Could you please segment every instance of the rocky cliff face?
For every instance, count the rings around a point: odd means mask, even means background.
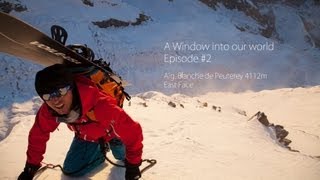
[[[214,10],[218,10],[220,8],[225,8],[233,12],[241,13],[245,16],[231,18],[231,20],[236,28],[240,31],[247,32],[255,34],[259,34],[267,38],[277,39],[281,42],[290,43],[295,47],[302,48],[306,46],[305,44],[301,45],[300,40],[303,39],[309,47],[320,48],[320,0],[281,0],[283,1],[275,0],[198,0]],[[0,11],[8,13],[12,11],[20,12],[28,9],[27,5],[20,0],[0,0]],[[94,6],[93,1],[89,0],[82,0],[84,6]],[[297,29],[289,33],[285,32],[288,30],[292,30],[292,28]],[[295,19],[294,22],[289,22],[288,18]],[[300,36],[296,41],[292,40],[298,37],[296,35]],[[251,21],[256,23],[247,23]],[[114,4],[110,4],[110,6],[114,6]],[[247,20],[243,19],[247,18]]]
[[[279,23],[283,17],[277,17],[277,7],[281,6],[283,10],[287,11],[296,15],[296,17],[292,17],[297,19],[302,25],[302,29],[304,32],[305,40],[310,46],[320,48],[320,19],[317,17],[320,17],[320,0],[284,0],[280,2],[277,0],[209,0],[198,0],[214,10],[216,10],[222,7],[226,8],[230,10],[244,13],[247,17],[256,22],[257,26],[251,24],[245,23],[241,20],[233,19],[235,27],[239,29],[240,31],[244,31],[256,34],[260,34],[267,38],[272,38],[277,39],[281,41],[285,41],[285,38],[282,38],[281,29],[276,27],[281,25]]]
[[[7,13],[9,13],[14,10],[14,11],[19,12],[25,11],[27,10],[26,6],[22,5],[20,1],[16,0],[12,1],[2,0],[0,0],[0,11]]]

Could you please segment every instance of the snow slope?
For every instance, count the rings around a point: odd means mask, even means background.
[[[264,180],[273,179],[281,180],[287,179],[298,180],[302,179],[315,180],[319,179],[320,159],[320,134],[318,130],[320,125],[318,118],[320,114],[316,107],[319,107],[320,86],[311,88],[285,89],[257,92],[249,92],[237,94],[229,93],[211,93],[197,97],[189,97],[179,94],[168,96],[155,92],[147,92],[134,97],[129,107],[127,102],[125,108],[131,116],[142,124],[144,132],[144,158],[157,158],[158,164],[143,174],[143,179],[154,180],[167,179],[171,180],[182,179],[240,179],[251,180],[260,179]],[[32,107],[39,107],[39,99],[37,97],[32,101],[14,104],[16,114],[13,119],[19,119],[20,123],[17,124],[9,137],[0,142],[1,162],[6,165],[0,168],[0,179],[15,179],[23,168],[27,143],[26,135],[33,122],[34,116]],[[62,123],[57,131],[52,134],[48,146],[44,162],[56,164],[61,164],[72,139],[73,135]],[[247,121],[250,116],[259,110],[265,112],[270,122],[283,125],[289,132],[288,138],[292,140],[292,148],[301,152],[292,152],[278,145],[262,124],[255,120]],[[123,179],[124,171],[107,163],[97,170],[80,179],[104,179],[117,180]],[[40,179],[71,179],[61,175],[60,170],[47,170],[37,178]],[[179,105],[175,108],[167,105],[170,101]],[[212,106],[221,106],[221,112],[213,110]],[[244,116],[240,111],[245,111],[249,116]],[[207,107],[202,106],[205,102],[209,103]],[[146,103],[147,107],[143,107],[142,103]]]

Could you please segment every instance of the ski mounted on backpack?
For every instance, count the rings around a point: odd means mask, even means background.
[[[0,29],[0,51],[14,56],[30,60],[38,64],[49,66],[57,63],[66,64],[69,66],[93,66],[103,71],[105,75],[119,86],[124,86],[125,82],[119,76],[114,73],[110,67],[110,64],[105,62],[101,59],[95,61],[93,51],[85,45],[80,45],[78,44],[65,46],[68,35],[65,29],[59,26],[55,25],[51,27],[52,39],[40,31],[28,24],[6,13],[0,12],[0,20],[1,24]],[[131,97],[123,91],[128,101]]]
[[[96,67],[109,74],[111,78],[115,81],[120,84],[123,82],[119,76],[118,76],[101,64],[97,64],[91,60],[84,57],[71,49],[70,48],[74,45],[65,46],[67,35],[66,31],[62,28],[58,26],[54,25],[51,29],[52,29],[52,35],[53,39],[49,37],[40,31],[28,24],[6,13],[0,12],[0,20],[1,24],[0,29],[0,38],[1,42],[0,47],[0,51],[11,55],[30,60],[35,63],[46,66],[52,65],[58,63],[63,63],[67,61],[74,64],[92,65]]]

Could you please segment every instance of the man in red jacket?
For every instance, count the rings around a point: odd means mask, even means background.
[[[141,175],[139,168],[141,161],[143,145],[142,142],[143,138],[142,131],[140,124],[134,121],[126,114],[124,110],[117,106],[115,99],[99,90],[92,81],[84,77],[74,77],[64,65],[58,64],[48,67],[38,72],[35,79],[35,87],[38,94],[44,101],[36,116],[34,124],[30,131],[28,144],[26,165],[18,180],[32,180],[36,172],[41,166],[41,162],[46,149],[46,144],[49,139],[49,134],[55,130],[61,122],[66,123],[69,128],[76,133],[66,157],[63,167],[65,174],[71,176],[82,176],[104,162],[104,154],[101,150],[105,143],[112,142],[117,143],[110,143],[111,150],[121,150],[121,141],[124,145],[125,151],[122,153],[113,152],[116,158],[124,160],[126,168],[125,177],[126,180],[132,180],[139,179]]]

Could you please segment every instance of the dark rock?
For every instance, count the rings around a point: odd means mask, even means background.
[[[112,18],[108,20],[101,21],[91,22],[95,25],[96,25],[101,28],[104,28],[113,27],[111,26],[116,27],[124,27],[129,26],[130,23],[115,19]]]
[[[112,18],[108,20],[92,22],[95,26],[96,25],[101,28],[116,27],[126,27],[130,25],[134,26],[139,25],[143,24],[142,23],[147,21],[151,19],[150,17],[143,14],[139,14],[139,17],[135,19],[137,20],[134,22],[127,22],[115,19]]]
[[[292,141],[288,139],[285,138],[278,141],[285,146],[288,146]]]
[[[93,7],[94,5],[92,1],[90,0],[82,0],[82,2],[86,5]]]
[[[265,126],[268,127],[270,124],[268,120],[266,115],[262,112],[263,113],[258,113],[257,116],[258,121]]]
[[[221,107],[213,105],[212,108],[212,109],[216,111],[221,112]]]
[[[170,101],[168,104],[170,106],[174,108],[176,108],[176,104]]]
[[[142,24],[142,23],[147,21],[151,19],[150,17],[143,14],[139,14],[139,18],[136,18],[136,22],[131,23],[131,25],[135,26],[138,25]]]
[[[141,105],[145,107],[148,107],[146,102],[141,103],[143,102],[139,103],[139,105]]]
[[[242,12],[247,16],[250,17],[263,27],[265,27],[260,29],[260,34],[267,38],[273,37],[277,37],[278,35],[276,31],[275,24],[275,17],[273,13],[272,9],[269,9],[268,13],[264,14],[261,13],[257,7],[259,6],[259,2],[255,1],[251,1],[253,2],[255,6],[253,6],[247,2],[245,1],[223,0],[198,0],[200,1],[215,10],[216,10],[218,3],[220,3],[224,5],[227,9],[233,10],[235,9]],[[250,31],[250,27],[243,27],[237,26],[235,27],[241,31]],[[269,1],[274,2],[271,0],[261,0],[260,4],[264,3],[266,5]]]
[[[0,1],[0,11],[7,13],[9,13],[13,10],[17,12],[22,12],[27,10],[27,7],[22,5],[18,2],[15,3],[6,1]]]
[[[213,110],[217,110],[217,107],[213,105],[212,108]]]
[[[275,129],[276,137],[281,140],[283,140],[287,135],[288,137],[289,132],[286,130],[285,130],[283,126],[279,125],[275,125],[274,127]]]

